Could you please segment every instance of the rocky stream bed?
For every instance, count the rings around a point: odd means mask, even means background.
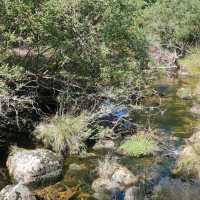
[[[8,157],[6,167],[4,162],[1,163],[0,174],[0,189],[4,188],[0,193],[0,200],[33,200],[37,199],[44,200],[71,200],[75,199],[86,200],[92,199],[107,200],[145,200],[150,199],[165,200],[196,200],[200,199],[199,191],[200,183],[200,160],[197,153],[200,142],[200,123],[199,119],[200,115],[200,69],[192,70],[187,69],[185,73],[179,72],[179,77],[174,79],[161,75],[159,79],[155,84],[156,91],[159,95],[146,100],[142,109],[139,105],[134,112],[129,114],[133,118],[137,118],[137,125],[147,124],[155,133],[154,135],[158,141],[160,147],[158,152],[154,155],[142,157],[133,157],[120,153],[117,148],[124,138],[111,139],[107,138],[96,143],[93,148],[91,147],[88,152],[80,156],[73,156],[62,158],[48,150],[41,149],[33,150],[23,150],[17,151]],[[128,112],[125,108],[120,110],[125,113]],[[130,123],[125,125],[129,127]]]

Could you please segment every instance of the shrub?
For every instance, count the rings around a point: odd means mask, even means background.
[[[137,157],[151,155],[155,153],[158,149],[158,147],[157,143],[151,136],[146,134],[141,133],[134,136],[129,140],[125,142],[125,143],[120,146],[120,151],[122,151],[122,153],[127,154],[127,155]]]
[[[66,154],[66,153],[75,154],[81,153],[81,150],[84,150],[85,146],[83,142],[84,139],[87,138],[87,129],[88,121],[89,119],[87,114],[82,112],[79,116],[75,117],[71,115],[67,115],[60,117],[55,117],[49,122],[51,123],[42,123],[37,126],[35,131],[34,134],[38,140],[42,141],[46,148],[51,147],[55,152]]]
[[[185,48],[189,44],[195,44],[200,42],[200,23],[199,25],[200,18],[199,14],[200,10],[200,5],[198,0],[159,0],[154,4],[145,10],[144,20],[143,22],[147,29],[152,34],[160,37],[162,45],[169,48],[178,48],[176,49]]]
[[[94,80],[105,79],[119,83],[118,79],[125,76],[125,80],[128,73],[132,72],[138,75],[147,66],[148,58],[146,51],[147,43],[143,33],[135,22],[136,15],[138,15],[142,6],[142,1],[130,0],[118,0],[120,1],[102,0],[99,1],[95,0],[49,0],[29,3],[30,1],[7,0],[2,2],[2,12],[0,25],[3,27],[2,44],[5,48],[19,47],[28,49],[35,57],[29,65],[41,72],[41,68],[45,70],[44,63],[38,63],[39,56],[43,55],[51,61],[46,63],[48,70],[53,69],[57,71],[64,70],[69,73],[90,81]]]

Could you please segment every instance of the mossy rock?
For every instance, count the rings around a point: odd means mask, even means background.
[[[186,178],[190,178],[198,180],[200,180],[200,132],[197,133],[196,133],[188,140],[188,144],[185,146],[181,152],[176,164],[175,169],[174,167],[173,173],[174,175]]]
[[[63,174],[63,165],[64,167],[63,159],[61,156],[49,150],[43,149],[29,150],[17,148],[15,148],[10,154],[7,161],[7,165],[10,176],[12,177],[15,182],[20,183],[20,182],[24,184],[25,185],[35,188],[42,186],[51,185],[49,184],[55,183],[61,179]]]

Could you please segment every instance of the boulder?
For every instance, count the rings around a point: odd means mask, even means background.
[[[130,172],[127,168],[115,163],[113,163],[113,165],[106,169],[108,170],[105,174],[107,175],[97,178],[92,184],[92,188],[95,192],[95,198],[100,199],[110,200],[114,195],[114,197],[118,197],[124,195],[125,195],[125,191],[129,188],[134,186],[138,181],[138,177],[134,176],[131,171]]]
[[[111,181],[119,184],[123,187],[127,188],[134,185],[138,180],[138,177],[134,176],[136,175],[133,175],[131,171],[130,171],[125,167],[120,166],[120,167],[115,170],[111,177]]]
[[[121,185],[116,182],[114,182],[110,180],[102,178],[97,178],[92,184],[92,189],[97,193],[110,193],[110,194],[115,191],[120,191],[121,187],[119,186]]]
[[[94,145],[93,149],[95,150],[110,149],[114,149],[115,147],[115,143],[111,140],[107,140],[103,139],[105,140],[100,140]]]
[[[36,200],[36,198],[33,194],[29,189],[28,187],[20,183],[16,185],[8,185],[3,189],[0,191],[0,200]]]
[[[28,185],[32,187],[37,187],[43,185],[47,185],[51,183],[57,182],[62,176],[63,170],[63,158],[58,155],[50,151],[51,150],[41,149],[31,150],[17,149],[17,150],[11,153],[8,158],[7,162],[7,166],[10,174],[17,183],[22,183],[26,185]]]
[[[200,200],[200,189],[199,191],[200,186],[199,183],[184,182],[179,179],[171,179],[167,177],[168,178],[163,178],[158,185],[158,186],[155,187],[153,194],[153,200],[194,200]]]

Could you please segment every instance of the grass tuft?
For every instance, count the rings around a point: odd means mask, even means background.
[[[87,127],[89,119],[88,113],[84,112],[77,116],[67,115],[60,117],[55,117],[48,123],[41,123],[36,129],[34,133],[34,134],[38,140],[42,141],[46,148],[50,148],[54,150],[56,152],[64,154],[68,153],[73,154],[79,154],[85,147],[83,141],[87,136]]]
[[[152,155],[153,154],[159,149],[157,143],[150,135],[142,133],[141,133],[134,136],[129,140],[125,142],[125,143],[120,146],[120,151],[121,151],[125,154],[130,156],[137,157]]]

